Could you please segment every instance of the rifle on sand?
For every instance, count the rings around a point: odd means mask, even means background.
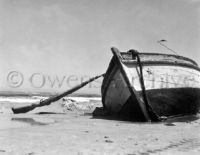
[[[53,102],[54,102],[74,92],[78,90],[83,87],[89,83],[90,83],[95,80],[105,75],[106,74],[103,74],[96,76],[78,85],[74,87],[59,95],[53,96],[39,102],[41,103],[37,104],[34,104],[27,106],[15,108],[12,108],[13,113],[16,114],[21,113],[25,113],[30,111],[36,108],[37,107],[39,107],[49,105]]]

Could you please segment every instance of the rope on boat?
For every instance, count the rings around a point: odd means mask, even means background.
[[[153,109],[149,103],[146,92],[146,90],[144,82],[143,73],[142,66],[139,54],[139,52],[135,50],[129,50],[128,52],[132,53],[132,57],[133,59],[137,58],[137,64],[138,62],[140,72],[139,77],[141,85],[142,90],[142,94],[144,102],[151,117],[153,121],[161,121],[162,119]]]

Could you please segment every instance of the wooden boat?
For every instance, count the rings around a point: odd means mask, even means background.
[[[200,69],[196,62],[188,58],[176,55],[152,53],[140,53],[134,50],[130,50],[127,52],[121,52],[116,48],[111,48],[113,53],[113,57],[106,72],[101,88],[103,105],[105,109],[109,111],[110,113],[120,115],[135,121],[157,121],[170,117],[195,114],[199,111],[200,105]]]

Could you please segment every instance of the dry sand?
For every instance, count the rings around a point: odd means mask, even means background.
[[[7,155],[7,154],[22,155],[59,155],[74,154],[81,155],[100,154],[98,155],[107,154],[123,154],[132,155],[137,154],[141,155],[156,154],[200,154],[200,120],[195,117],[188,117],[171,120],[159,123],[142,123],[114,120],[108,117],[101,117],[94,118],[91,113],[96,106],[101,106],[101,102],[95,102],[76,104],[71,104],[71,110],[68,105],[63,106],[60,101],[52,104],[52,105],[39,108],[25,114],[18,114],[0,113],[0,154]],[[5,107],[13,106],[11,103],[1,103],[0,108]]]

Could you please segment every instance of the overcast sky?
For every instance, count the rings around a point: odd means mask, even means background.
[[[105,72],[112,55],[110,49],[113,45],[123,51],[131,49],[136,49],[142,52],[149,52],[168,53],[173,54],[157,43],[158,40],[163,39],[168,40],[165,44],[174,50],[180,55],[192,58],[200,64],[200,1],[198,0],[0,0],[0,69],[2,74],[6,74],[10,71],[15,70],[28,74],[39,72],[52,75],[69,75],[73,74],[80,75],[93,75]]]

